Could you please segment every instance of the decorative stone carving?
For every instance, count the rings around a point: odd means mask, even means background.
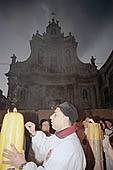
[[[12,64],[15,64],[16,62],[16,58],[17,58],[15,54],[14,53],[12,57],[11,55],[12,61],[11,65]]]
[[[95,60],[97,59],[92,56],[91,59],[91,63],[94,67],[95,65]]]

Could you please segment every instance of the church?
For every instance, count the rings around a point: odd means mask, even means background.
[[[26,109],[43,110],[53,108],[57,104],[67,101],[75,105],[79,109],[108,109],[113,109],[113,50],[109,57],[102,67],[98,70],[95,64],[95,59],[92,55],[90,63],[83,63],[77,55],[77,44],[75,37],[70,33],[66,36],[62,33],[61,28],[58,21],[53,18],[48,24],[45,32],[41,35],[38,30],[35,35],[33,34],[30,44],[31,52],[29,56],[26,61],[18,61],[14,53],[12,57],[12,62],[10,66],[9,72],[5,74],[8,79],[8,88],[7,105],[15,104],[19,109]]]

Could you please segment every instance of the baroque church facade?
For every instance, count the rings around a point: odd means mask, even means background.
[[[77,43],[74,37],[70,32],[68,36],[64,36],[64,33],[61,32],[61,28],[58,21],[52,19],[46,28],[46,32],[42,35],[37,31],[35,35],[34,33],[30,42],[31,53],[27,60],[21,62],[16,60],[16,56],[13,54],[12,58],[12,62],[10,66],[9,72],[5,74],[8,79],[8,88],[7,103],[8,105],[12,104],[16,105],[20,109],[29,109],[42,110],[51,108],[55,105],[64,101],[67,101],[73,104],[80,109],[108,108],[112,108],[113,104],[113,51],[107,61],[99,71],[95,64],[95,59],[92,55],[90,63],[84,63],[78,58],[77,53]],[[112,99],[111,101],[110,96]]]

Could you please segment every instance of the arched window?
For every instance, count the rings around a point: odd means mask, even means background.
[[[25,100],[26,94],[26,90],[23,88],[22,87],[20,94],[20,98],[23,100]]]
[[[88,94],[86,89],[83,89],[82,96],[83,94],[83,100],[87,100],[86,99],[88,100]]]

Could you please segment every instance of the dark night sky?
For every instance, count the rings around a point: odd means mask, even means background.
[[[4,73],[8,72],[12,54],[15,53],[18,61],[24,61],[29,57],[30,53],[29,41],[32,37],[32,34],[39,30],[40,34],[44,32],[49,20],[51,17],[51,12],[56,12],[56,19],[60,20],[60,25],[62,28],[62,33],[63,31],[66,37],[70,31],[74,35],[76,40],[78,43],[78,55],[81,61],[86,62],[90,62],[90,58],[92,55],[96,56],[96,63],[99,68],[107,59],[113,49],[113,0],[0,0],[0,87],[3,91],[4,95],[8,94],[7,93],[7,79],[4,75]]]

